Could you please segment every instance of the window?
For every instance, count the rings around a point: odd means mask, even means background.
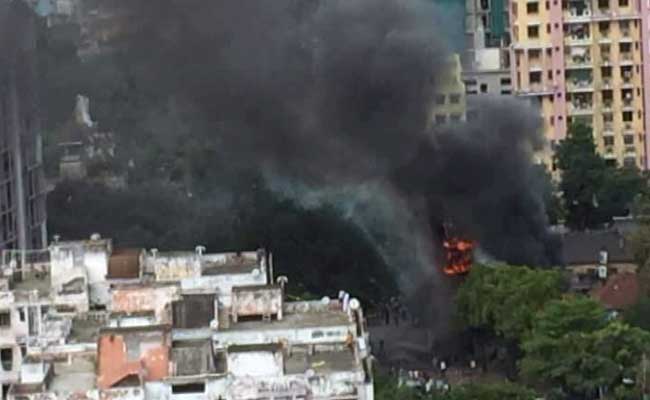
[[[440,114],[439,114],[435,116],[435,120],[436,124],[445,124],[446,122],[446,115]]]
[[[510,90],[501,90],[501,95],[511,95],[512,93],[512,91]]]
[[[22,308],[18,308],[19,316],[19,318],[21,322],[25,322],[25,309],[21,307]]]
[[[604,146],[608,146],[607,147],[615,145],[614,144],[614,137],[612,136],[606,136],[602,138],[604,139],[603,140]]]
[[[550,9],[550,3],[551,2],[547,1],[545,3],[545,9],[548,10]]]
[[[535,39],[539,38],[539,26],[537,25],[530,25],[532,26],[528,26],[527,30],[528,38],[531,39]]]
[[[450,103],[453,104],[458,104],[460,103],[461,95],[459,94],[451,94],[450,97]]]
[[[487,93],[488,89],[488,85],[486,83],[482,83],[480,86],[480,89],[481,93]]]
[[[619,51],[622,53],[626,53],[631,51],[631,43],[620,43],[619,46]]]
[[[612,67],[601,67],[601,74],[603,78],[611,78],[612,74]]]
[[[636,166],[636,159],[633,157],[625,157],[623,161],[623,165],[626,167],[630,168]]]
[[[511,79],[509,78],[501,78],[501,82],[500,80],[501,85],[510,85],[511,83]]]
[[[445,103],[445,95],[437,95],[436,98],[436,104],[440,105],[444,105]]]
[[[0,312],[0,327],[7,327],[11,326],[11,322],[10,313],[9,311],[4,311]]]
[[[552,116],[549,118],[549,122],[551,126],[554,126],[555,124],[555,118],[556,117]]]
[[[628,7],[629,5],[629,0],[619,0],[619,7]]]
[[[529,58],[532,60],[539,60],[539,59],[541,56],[541,51],[538,49],[532,49],[530,50],[529,51]]]
[[[527,13],[530,14],[537,14],[539,10],[539,3],[537,2],[528,2],[526,7],[527,9]]]
[[[541,75],[542,75],[540,71],[533,71],[535,72],[530,72],[529,77],[530,83],[533,84],[537,84],[541,83]]]
[[[489,8],[489,1],[487,0],[480,0],[480,5],[483,10],[488,10]]]
[[[633,112],[631,111],[626,111],[622,113],[622,117],[624,122],[632,122],[633,120]]]
[[[606,34],[609,32],[610,26],[609,22],[605,21],[603,22],[599,22],[598,26],[599,28],[599,32],[602,34]]]
[[[0,362],[2,365],[3,370],[7,371],[11,371],[13,366],[13,353],[12,348],[4,348],[0,349]]]
[[[598,0],[598,7],[601,8],[609,8],[609,0]]]
[[[553,77],[552,72],[552,70],[548,70],[547,72],[547,76],[549,81],[552,81]]]
[[[451,122],[460,122],[462,117],[461,114],[451,114],[450,117]]]
[[[205,393],[205,383],[201,382],[196,383],[178,384],[171,384],[172,394],[200,393]]]
[[[633,145],[634,143],[634,135],[631,135],[627,134],[629,135],[624,135],[624,144],[627,145]]]

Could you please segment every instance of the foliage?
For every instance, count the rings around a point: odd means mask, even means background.
[[[568,137],[561,143],[557,150],[556,155],[557,164],[561,171],[561,188],[567,212],[566,222],[569,227],[581,230],[597,227],[611,220],[613,216],[626,215],[634,198],[644,187],[644,182],[638,171],[632,167],[619,168],[607,166],[604,159],[596,153],[596,147],[594,143],[591,128],[584,125],[572,125]]]
[[[531,383],[558,388],[566,395],[573,395],[594,398],[600,389],[608,389],[617,398],[625,398],[638,389],[634,387],[628,388],[623,384],[623,378],[635,379],[638,374],[642,355],[650,342],[650,334],[642,330],[617,321],[608,321],[606,312],[595,300],[584,297],[569,297],[549,302],[536,317],[531,334],[527,336],[522,345],[525,354],[520,364],[522,375]]]
[[[457,303],[460,315],[466,324],[473,327],[490,327],[498,334],[511,339],[518,339],[531,328],[532,319],[536,312],[540,310],[546,302],[560,296],[562,285],[562,277],[559,272],[551,270],[536,270],[526,267],[498,264],[500,265],[476,265],[458,292]]]
[[[646,330],[650,331],[650,297],[644,296],[634,305],[628,309],[624,313],[624,321],[632,326],[640,328]]]

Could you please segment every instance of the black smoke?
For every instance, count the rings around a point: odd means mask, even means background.
[[[193,188],[205,186],[209,170],[253,167],[261,172],[274,192],[296,200],[305,207],[332,204],[360,227],[399,274],[403,289],[416,290],[423,281],[439,282],[437,239],[431,227],[451,219],[467,237],[477,240],[490,256],[509,262],[536,265],[550,265],[558,262],[554,244],[546,232],[545,210],[531,155],[541,145],[539,119],[525,106],[513,100],[487,99],[479,104],[475,120],[446,128],[430,124],[436,86],[446,79],[447,52],[437,26],[461,23],[445,20],[445,12],[426,0],[305,0],[241,1],[161,0],[154,4],[140,0],[115,2],[124,21],[130,21],[110,45],[116,72],[116,93],[140,94],[128,97],[142,113],[131,117],[135,131],[122,135],[123,145],[134,153],[155,144],[181,160],[148,160],[162,170],[172,164],[181,166],[180,179]],[[95,112],[101,122],[127,117],[111,114],[111,109]],[[212,162],[196,165],[196,153],[206,155]]]

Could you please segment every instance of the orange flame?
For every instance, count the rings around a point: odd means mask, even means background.
[[[473,260],[473,254],[474,242],[455,238],[451,238],[444,241],[443,245],[446,251],[446,264],[443,270],[446,275],[460,275],[468,273],[471,268]]]

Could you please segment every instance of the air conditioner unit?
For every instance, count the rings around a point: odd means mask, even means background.
[[[605,250],[603,250],[599,252],[599,264],[604,265],[606,265],[608,262],[608,252]]]

